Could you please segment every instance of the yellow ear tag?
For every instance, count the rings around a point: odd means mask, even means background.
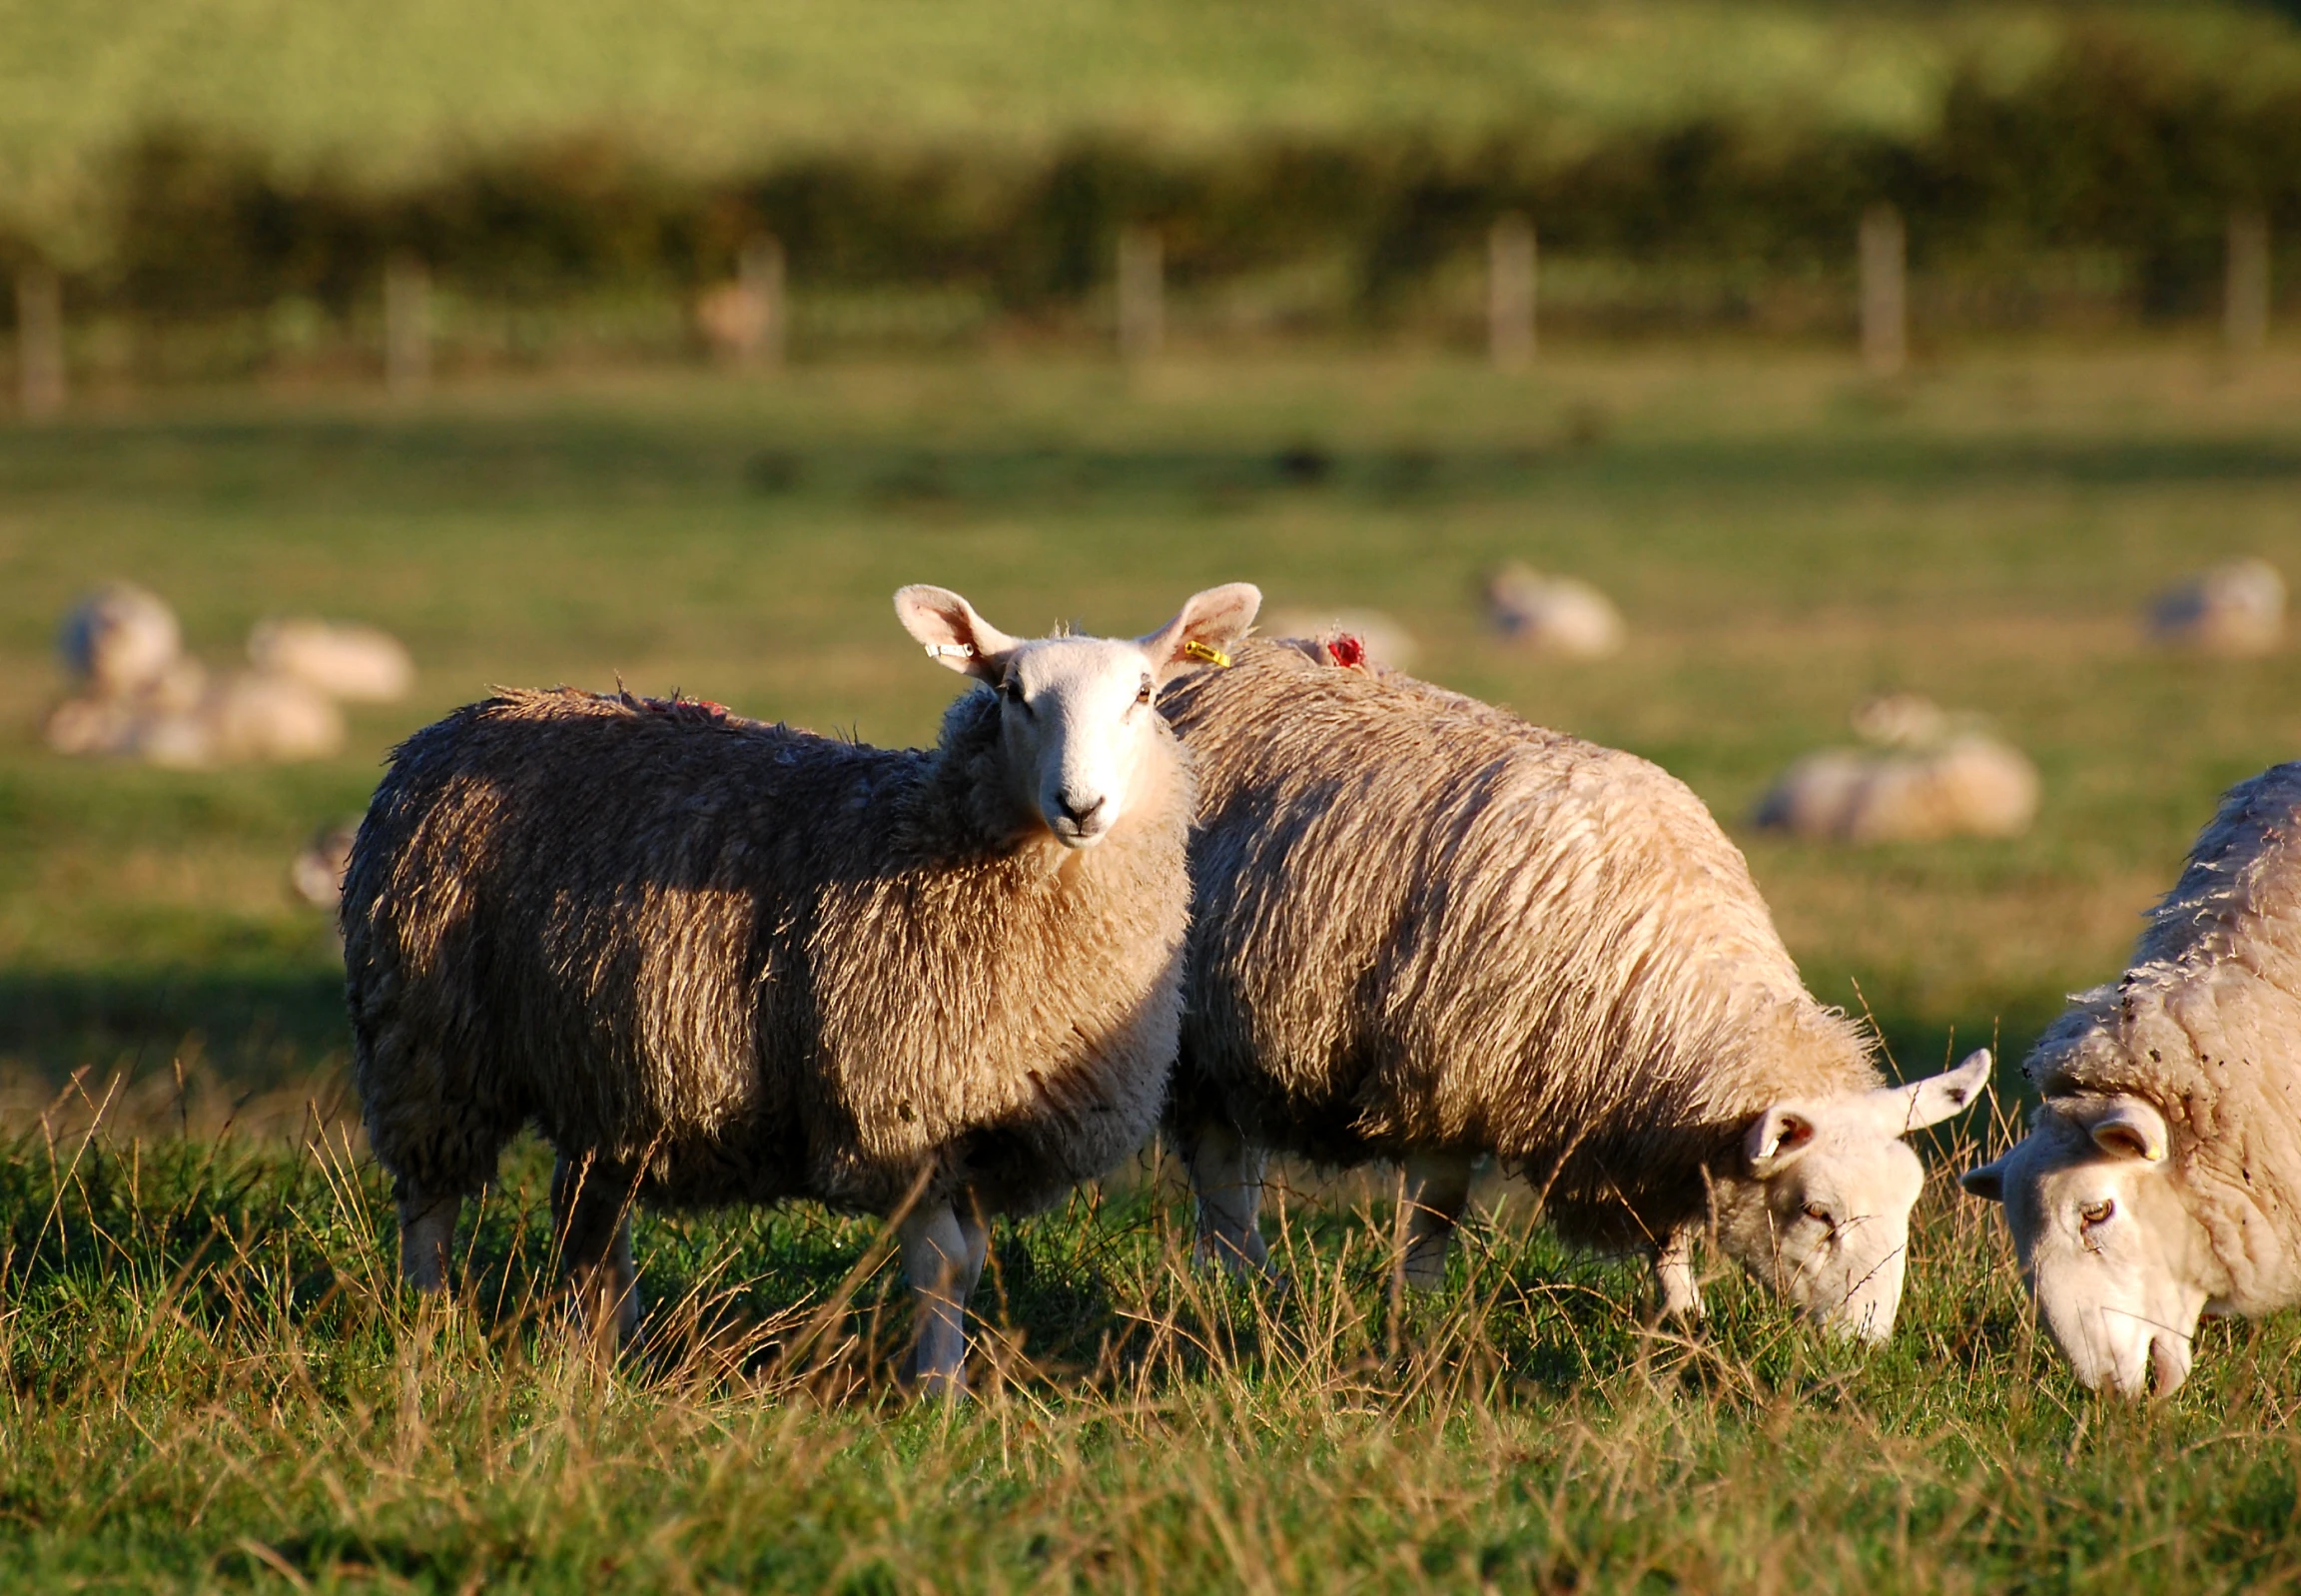
[[[1229,667],[1233,661],[1228,654],[1206,643],[1194,639],[1184,643],[1181,653],[1184,657],[1223,668]]]

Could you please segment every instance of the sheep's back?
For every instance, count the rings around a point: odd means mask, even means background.
[[[1878,1080],[1852,1030],[1805,994],[1738,851],[1684,784],[1636,757],[1532,726],[1498,709],[1397,675],[1334,667],[1291,645],[1256,643],[1229,670],[1201,672],[1169,693],[1167,710],[1194,756],[1201,806],[1192,848],[1194,902],[1176,1115],[1221,1110],[1266,1142],[1341,1164],[1418,1149],[1494,1150],[1549,1185],[1553,1212],[1594,1232],[1621,1220],[1617,1190],[1670,1189],[1668,1202],[1700,1201],[1698,1166],[1743,1117],[1780,1097],[1866,1088]]]

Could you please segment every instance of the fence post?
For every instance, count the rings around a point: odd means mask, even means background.
[[[2225,340],[2231,352],[2241,356],[2258,355],[2266,345],[2270,314],[2270,235],[2266,216],[2259,211],[2235,211],[2228,220],[2224,321]]]
[[[1120,232],[1118,244],[1117,303],[1118,340],[1122,357],[1131,363],[1156,356],[1162,347],[1164,330],[1161,240],[1153,229],[1130,226]]]
[[[1894,378],[1906,368],[1908,354],[1907,241],[1904,220],[1893,206],[1879,202],[1863,213],[1859,236],[1862,359],[1865,370],[1875,377]]]
[[[786,255],[783,247],[776,236],[762,233],[745,244],[739,260],[738,279],[751,305],[750,335],[739,355],[745,364],[778,367],[784,362],[788,336]]]
[[[20,398],[24,413],[38,418],[56,412],[65,402],[67,390],[61,288],[57,274],[45,264],[29,264],[20,269],[16,279],[17,317],[17,356]]]
[[[1496,220],[1489,234],[1488,321],[1490,359],[1497,370],[1522,371],[1532,363],[1537,351],[1536,311],[1538,257],[1536,231],[1526,216],[1512,212]]]
[[[384,287],[386,385],[391,394],[406,396],[417,394],[428,384],[431,368],[430,278],[426,264],[414,255],[403,253],[393,255],[386,264]]]

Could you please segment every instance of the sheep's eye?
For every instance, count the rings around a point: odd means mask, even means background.
[[[2082,1204],[2079,1211],[2083,1224],[2090,1226],[2105,1222],[2115,1211],[2114,1199],[2103,1198],[2098,1200]]]
[[[1147,705],[1151,702],[1153,694],[1153,685],[1151,677],[1147,673],[1142,678],[1140,688],[1135,701],[1138,705]]]
[[[1015,677],[1010,676],[1002,679],[998,689],[1000,696],[1010,704],[1028,711],[1029,706],[1019,682]]]
[[[1832,1223],[1832,1216],[1829,1209],[1821,1202],[1808,1202],[1803,1209],[1806,1216],[1826,1225]]]

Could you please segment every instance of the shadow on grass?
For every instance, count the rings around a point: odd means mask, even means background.
[[[341,976],[326,970],[223,974],[191,968],[112,972],[0,972],[0,1067],[20,1090],[60,1089],[80,1070],[99,1080],[119,1075],[133,1087],[155,1078],[207,1076],[239,1092],[269,1092],[341,1075],[351,1049]]]

